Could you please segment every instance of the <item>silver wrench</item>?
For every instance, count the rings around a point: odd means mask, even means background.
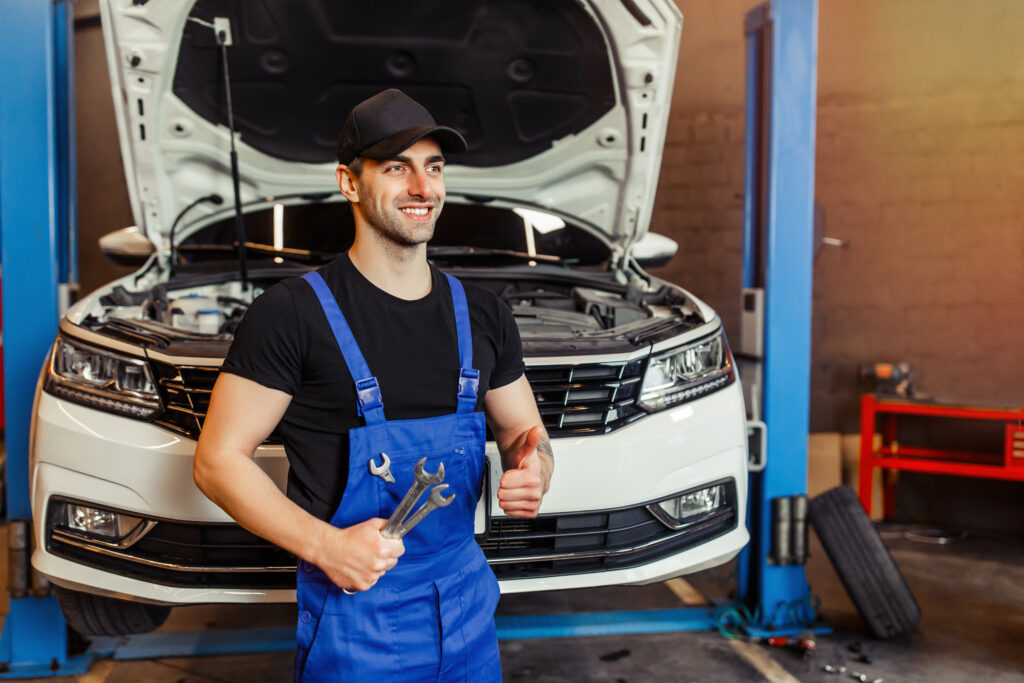
[[[419,459],[415,467],[415,481],[390,517],[386,525],[381,532],[386,538],[397,538],[396,533],[401,523],[412,509],[424,491],[429,487],[442,481],[444,477],[444,463],[439,463],[436,473],[427,473],[424,469],[426,458]]]
[[[444,507],[452,503],[456,497],[454,493],[449,496],[445,497],[440,493],[448,488],[449,484],[440,484],[432,488],[429,499],[410,517],[401,523],[391,537],[387,533],[387,528],[381,533],[390,538],[402,538],[429,514],[433,510],[439,508]]]
[[[395,480],[390,471],[390,459],[386,453],[382,452],[380,454],[382,458],[382,465],[378,466],[375,462],[375,459],[371,457],[369,461],[369,467],[370,473],[383,479],[387,483],[394,483]]]
[[[449,484],[442,484],[434,486],[428,499],[413,515],[406,520],[398,524],[394,530],[389,530],[391,520],[381,532],[382,536],[389,539],[401,539],[429,514],[434,509],[445,507],[453,502],[457,494],[452,494],[446,497],[442,496],[441,492],[448,488]],[[343,589],[341,590],[347,595],[355,595],[358,591]],[[443,464],[436,474],[431,476],[443,475]],[[423,470],[418,466],[417,472],[419,473]],[[420,464],[426,460],[422,459]]]

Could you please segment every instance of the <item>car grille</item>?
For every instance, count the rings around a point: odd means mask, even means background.
[[[711,540],[737,527],[735,484],[731,479],[725,483],[725,499],[720,509],[675,531],[657,520],[647,508],[651,503],[608,511],[544,516],[528,520],[495,517],[486,533],[476,537],[498,579],[536,578],[579,574],[627,568],[655,561]],[[50,511],[46,547],[52,554],[132,578],[169,586],[224,588],[245,587],[257,589],[294,588],[295,557],[234,524],[204,524],[158,521],[146,535],[126,549],[107,549],[55,528],[57,515]]]
[[[615,363],[533,367],[526,370],[545,427],[551,436],[563,436],[606,433],[625,425],[644,414],[637,404],[646,358],[623,363]]]
[[[637,404],[646,358],[628,362],[572,365],[540,366],[527,369],[526,374],[530,382],[546,429],[551,437],[606,433],[623,426],[644,414]],[[210,394],[219,371],[216,367],[177,365],[154,361],[153,366],[164,407],[164,411],[154,419],[154,423],[197,440],[209,405]],[[276,429],[267,441],[280,444],[280,434]]]
[[[209,405],[211,393],[219,371],[217,367],[176,365],[153,361],[152,366],[157,379],[158,387],[165,410],[154,419],[155,423],[167,428],[195,439],[199,436]]]

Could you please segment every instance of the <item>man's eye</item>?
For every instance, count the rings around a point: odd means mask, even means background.
[[[437,173],[442,173],[443,171],[443,166],[439,165],[432,165],[427,167],[430,172]]]

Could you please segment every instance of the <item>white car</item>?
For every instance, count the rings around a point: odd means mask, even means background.
[[[401,87],[469,140],[470,150],[446,166],[448,199],[428,255],[440,268],[496,292],[511,307],[521,332],[528,373],[558,464],[537,520],[503,516],[494,497],[500,466],[491,442],[489,484],[478,506],[477,536],[505,593],[655,582],[727,562],[746,544],[747,450],[743,396],[717,313],[688,292],[641,269],[672,257],[675,243],[647,233],[669,112],[682,19],[672,0],[493,0],[368,3],[321,1],[100,2],[128,186],[137,227],[109,235],[104,247],[116,258],[145,260],[137,271],[88,295],[67,311],[39,385],[34,408],[31,463],[36,569],[51,580],[70,625],[84,634],[132,633],[158,627],[173,605],[293,601],[295,558],[239,527],[193,484],[192,460],[210,391],[237,324],[254,297],[279,279],[296,276],[346,250],[352,236],[351,214],[334,182],[335,136],[350,106],[385,87]],[[289,466],[276,434],[257,449],[256,461],[283,489]],[[220,34],[228,58],[239,173],[237,191],[232,180]],[[236,190],[247,233],[245,283],[236,252]]]

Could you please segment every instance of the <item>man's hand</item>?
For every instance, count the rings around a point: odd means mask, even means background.
[[[364,522],[345,528],[338,528],[325,524],[320,535],[316,565],[339,587],[352,591],[367,591],[389,570],[394,567],[405,550],[402,539],[386,539],[380,533],[388,521],[376,517]]]
[[[553,453],[537,407],[533,392],[525,375],[521,375],[518,379],[507,385],[487,391],[484,397],[487,419],[499,448],[504,473],[500,480],[497,494],[500,508],[511,517],[532,518],[537,515],[543,496],[548,490],[554,467]]]
[[[531,518],[536,517],[544,494],[548,491],[553,464],[543,428],[536,426],[520,436],[513,448],[505,459],[509,466],[501,478],[497,495],[500,507],[511,517]]]

